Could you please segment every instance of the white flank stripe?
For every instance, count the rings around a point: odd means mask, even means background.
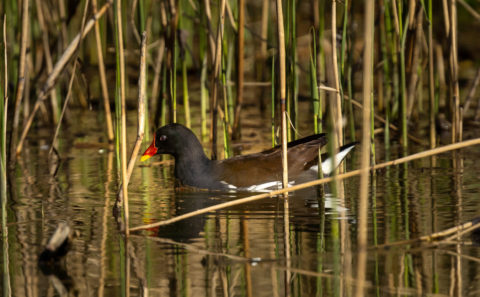
[[[273,190],[280,189],[282,185],[282,182],[278,181],[271,181],[273,182],[269,182],[257,185],[249,186],[251,187],[246,188],[247,191],[258,192],[268,192]],[[291,186],[295,183],[294,181],[290,181],[288,185],[289,187]]]
[[[237,189],[237,187],[228,183],[224,181],[222,181],[220,182],[228,187],[226,188],[233,189]]]

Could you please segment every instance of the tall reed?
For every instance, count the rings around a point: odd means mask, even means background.
[[[238,28],[237,51],[237,94],[236,103],[235,116],[233,124],[233,137],[239,139],[241,135],[240,130],[240,114],[242,106],[244,100],[243,96],[244,82],[244,53],[245,15],[245,0],[238,0]]]
[[[434,70],[434,57],[433,52],[434,48],[433,39],[433,6],[432,0],[428,0],[427,14],[428,18],[428,68],[429,78],[428,82],[429,88],[429,122],[430,130],[429,128],[430,142],[430,147],[431,149],[435,147],[436,143],[435,119],[436,115],[435,104],[435,93]]]
[[[120,164],[122,181],[123,203],[123,209],[125,229],[125,235],[128,236],[129,232],[129,218],[128,195],[127,184],[128,186],[127,161],[126,147],[127,143],[126,132],[126,104],[125,100],[126,94],[125,90],[126,86],[125,73],[124,46],[123,41],[123,28],[121,2],[117,0],[114,5],[115,25],[116,57],[116,94],[115,99],[117,114],[117,152],[120,151]]]
[[[3,68],[3,85],[0,83],[0,191],[2,238],[2,250],[3,258],[2,256],[3,292],[3,296],[7,297],[11,296],[10,274],[9,267],[8,229],[7,224],[7,158],[6,149],[7,151],[6,142],[7,126],[8,104],[8,73],[7,46],[6,15],[4,15],[2,27],[3,37],[3,45],[2,50],[4,59],[3,60]],[[2,81],[0,77],[0,82]]]
[[[25,84],[25,74],[26,62],[27,46],[29,30],[29,0],[23,0],[22,5],[22,31],[21,38],[19,59],[18,68],[18,73],[15,98],[14,112],[11,135],[10,138],[10,147],[11,161],[15,160],[15,147],[17,144],[17,136],[19,127],[20,115],[20,108],[23,97],[23,93]]]
[[[364,285],[366,272],[367,250],[366,252],[367,243],[368,195],[369,173],[371,153],[370,151],[372,130],[371,125],[373,122],[371,107],[374,107],[371,103],[372,99],[373,72],[374,18],[374,0],[367,0],[365,3],[365,11],[364,20],[365,24],[364,33],[365,46],[363,60],[363,92],[362,135],[362,141],[361,146],[362,150],[360,184],[360,199],[358,213],[358,229],[357,242],[358,248],[357,277],[357,283],[356,296],[360,297],[364,296]]]
[[[106,124],[108,141],[113,143],[114,139],[114,134],[111,113],[109,96],[107,83],[106,72],[104,63],[102,42],[102,38],[101,33],[99,22],[95,22],[95,35],[96,45],[98,60],[98,64],[99,72],[102,94],[103,103],[105,114],[105,120]],[[97,12],[97,0],[92,0],[92,9],[94,14],[98,13]]]
[[[210,137],[211,143],[211,155],[212,159],[217,159],[217,134],[217,124],[218,102],[217,97],[218,87],[218,83],[220,75],[220,67],[222,56],[222,42],[224,31],[225,12],[226,0],[221,0],[220,4],[218,25],[217,26],[217,32],[215,45],[214,64],[212,77],[211,82],[211,88],[212,88],[210,109],[211,119]]]

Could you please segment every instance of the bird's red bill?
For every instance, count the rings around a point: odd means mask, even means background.
[[[143,162],[144,161],[155,155],[157,151],[157,148],[155,146],[155,134],[153,140],[151,144],[147,149],[142,156],[140,160]]]

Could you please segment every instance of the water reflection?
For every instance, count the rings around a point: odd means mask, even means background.
[[[286,262],[283,211],[285,206],[281,197],[270,198],[196,217],[167,226],[138,233],[131,237],[127,247],[112,215],[112,208],[118,186],[118,173],[113,152],[90,145],[74,145],[79,142],[96,144],[99,136],[92,133],[75,140],[60,139],[60,165],[56,176],[51,178],[46,151],[39,148],[45,141],[37,138],[38,146],[28,146],[11,174],[8,205],[8,244],[2,258],[3,264],[8,259],[8,280],[2,283],[2,291],[8,290],[5,284],[10,284],[14,296],[74,295],[79,296],[120,296],[129,288],[132,297],[147,293],[151,296],[285,296],[285,273],[290,278],[289,287],[292,296],[352,296],[356,289],[356,229],[358,180],[354,178],[343,181],[343,199],[328,194],[321,196],[317,187],[290,194],[288,237],[290,261]],[[378,171],[372,179],[369,207],[369,246],[403,241],[446,229],[479,216],[480,170],[480,148],[473,148]],[[480,252],[477,232],[450,242],[423,245],[403,244],[381,249],[370,248],[367,255],[367,296],[427,296],[478,296]],[[163,220],[204,207],[244,197],[244,193],[222,193],[195,191],[175,191],[171,163],[165,162],[154,166],[139,166],[135,168],[130,185],[131,226]],[[38,256],[60,220],[66,220],[79,234],[72,242],[72,249],[53,269],[47,270],[38,266]],[[351,158],[346,165],[348,169],[356,166]],[[396,151],[392,150],[390,159],[396,158]]]

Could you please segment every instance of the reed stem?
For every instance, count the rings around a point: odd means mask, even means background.
[[[427,9],[428,17],[428,52],[429,86],[429,126],[430,144],[430,148],[433,149],[436,145],[436,140],[435,117],[436,117],[435,110],[435,93],[434,70],[434,56],[433,49],[434,51],[433,36],[433,7],[432,0],[428,0],[428,11]]]
[[[120,119],[116,121],[120,123],[120,127],[116,129],[121,131],[119,132],[120,138],[120,156],[122,184],[124,213],[125,235],[129,236],[129,217],[128,194],[127,156],[126,149],[127,142],[126,131],[126,110],[125,95],[126,97],[125,89],[126,85],[125,76],[125,68],[123,36],[123,28],[121,4],[121,0],[115,0],[115,25],[117,68],[116,104],[119,105],[120,113]]]
[[[7,158],[6,149],[7,151],[6,142],[7,126],[8,104],[8,75],[7,44],[6,21],[6,15],[4,15],[3,22],[3,44],[4,68],[3,87],[0,83],[0,190],[1,210],[2,232],[2,239],[3,247],[2,245],[3,257],[2,261],[3,265],[3,296],[11,296],[10,279],[8,257],[8,245],[6,245],[8,240],[7,215]]]
[[[210,138],[211,142],[211,156],[212,160],[217,159],[217,136],[216,138],[217,130],[217,106],[218,102],[217,97],[218,81],[222,56],[222,42],[224,30],[225,8],[225,0],[221,0],[220,5],[220,11],[217,32],[216,40],[214,65],[211,85],[212,87],[212,91],[211,96],[212,96],[210,108],[211,118]]]
[[[97,51],[99,72],[103,103],[105,114],[105,120],[107,128],[107,138],[110,143],[114,141],[114,135],[111,112],[110,104],[106,74],[103,56],[102,41],[101,42],[100,26],[97,21],[95,24],[95,36]],[[92,9],[94,14],[98,13],[97,12],[97,0],[92,0]]]
[[[363,60],[363,111],[362,115],[363,121],[362,126],[361,159],[360,190],[359,194],[360,198],[358,210],[358,224],[357,243],[358,247],[357,278],[358,279],[356,292],[356,296],[360,297],[364,296],[364,286],[366,271],[366,261],[367,257],[366,252],[367,243],[368,197],[369,173],[371,151],[371,133],[373,120],[371,108],[373,106],[371,98],[372,97],[373,73],[373,55],[374,33],[374,0],[365,0],[365,11],[364,20],[365,24],[364,33],[365,46]]]
[[[43,10],[42,7],[42,1],[38,0],[35,0],[35,4],[37,11],[37,17],[39,26],[42,33],[42,40],[43,50],[45,55],[45,59],[47,70],[48,75],[53,71],[52,59],[50,49],[50,45],[47,28],[45,23]],[[50,101],[52,109],[52,116],[53,124],[57,124],[59,120],[59,116],[58,101],[57,97],[56,90],[52,88],[49,93],[50,93]]]
[[[15,159],[15,155],[14,153],[17,140],[17,136],[19,127],[20,113],[20,108],[23,97],[25,82],[26,55],[28,42],[29,28],[29,0],[23,0],[22,7],[22,28],[20,48],[18,69],[18,73],[16,89],[13,121],[12,126],[12,130],[10,138],[10,157],[12,164]],[[20,146],[23,142],[21,136],[18,146]],[[19,154],[19,151],[17,147],[17,154]]]
[[[280,96],[281,112],[282,154],[282,164],[283,172],[282,177],[283,187],[286,188],[288,187],[288,172],[287,149],[287,130],[286,107],[286,77],[285,42],[284,24],[283,17],[283,13],[282,2],[279,0],[276,1],[277,17],[278,42],[279,64],[279,82]],[[289,196],[286,194],[285,198]]]
[[[233,139],[241,139],[240,122],[240,114],[243,102],[244,74],[244,34],[245,20],[245,0],[238,0],[238,28],[237,51],[237,92],[236,103],[235,116],[233,126]]]

